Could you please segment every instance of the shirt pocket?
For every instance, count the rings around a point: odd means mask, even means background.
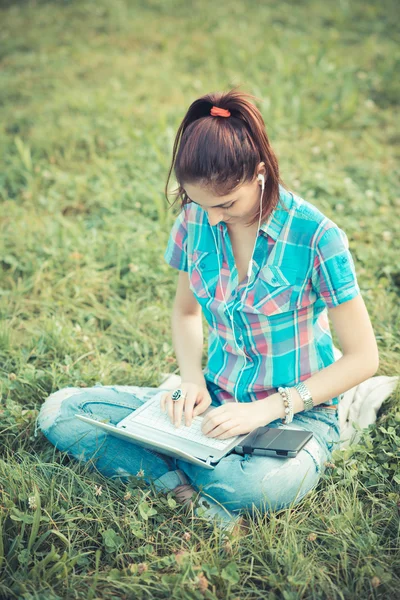
[[[211,252],[198,250],[194,250],[191,257],[191,263],[189,266],[189,286],[198,299],[208,299],[214,296],[218,282],[220,269],[217,252]]]
[[[275,315],[279,315],[286,312],[296,310],[298,306],[299,287],[296,283],[298,280],[298,269],[292,266],[280,265],[276,265],[270,264],[261,268],[257,277],[257,281],[254,292],[254,298],[253,307],[254,311],[262,314],[268,317]]]

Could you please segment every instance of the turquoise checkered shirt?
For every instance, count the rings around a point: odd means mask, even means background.
[[[164,256],[167,263],[174,268],[188,272],[190,288],[200,305],[208,325],[208,357],[204,375],[220,402],[233,401],[247,402],[263,399],[277,392],[279,386],[293,386],[335,362],[327,308],[334,307],[355,297],[360,293],[353,260],[345,232],[313,205],[280,186],[279,204],[268,221],[261,224],[254,255],[251,282],[245,294],[248,277],[239,282],[228,229],[223,221],[212,227],[204,210],[195,203],[188,203],[174,221]],[[319,405],[337,410],[339,398],[335,397]],[[245,353],[245,357],[236,349],[229,313],[233,315],[234,332],[238,346]],[[211,228],[214,232],[219,251],[218,256]]]

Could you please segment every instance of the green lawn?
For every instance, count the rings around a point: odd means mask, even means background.
[[[400,342],[400,245],[399,136],[395,115],[400,93],[399,3],[392,1],[283,2],[150,0],[2,2],[0,6],[0,143],[2,158],[0,174],[0,411],[1,417],[0,494],[0,597],[6,599],[193,598],[262,599],[395,599],[400,586],[399,518],[400,389],[383,404],[377,423],[365,431],[358,445],[336,453],[317,487],[298,506],[275,513],[253,515],[249,536],[221,543],[221,532],[199,519],[194,523],[172,499],[147,488],[140,477],[132,476],[128,484],[110,480],[54,450],[41,433],[34,438],[34,422],[43,399],[61,387],[124,384],[158,387],[162,372],[178,372],[171,340],[170,315],[178,273],[162,260],[177,207],[170,208],[164,194],[174,135],[190,103],[202,94],[238,86],[256,96],[286,184],[336,222],[348,235],[359,281],[379,345],[380,365],[377,375],[399,375]]]

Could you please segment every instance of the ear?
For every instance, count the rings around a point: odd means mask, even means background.
[[[265,164],[264,162],[260,162],[257,168],[257,175],[259,174],[263,174],[266,179],[266,171]]]

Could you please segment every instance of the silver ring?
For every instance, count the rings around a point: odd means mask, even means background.
[[[181,388],[177,388],[172,394],[171,397],[174,402],[179,401],[183,395],[183,392]],[[185,395],[184,397],[186,397],[186,392]]]

